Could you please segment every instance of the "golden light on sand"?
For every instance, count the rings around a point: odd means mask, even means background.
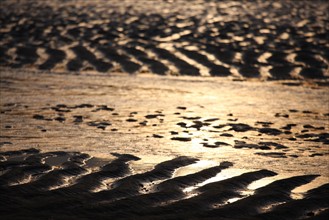
[[[253,1],[183,0],[147,0],[142,1],[122,0],[64,0],[50,1],[2,0],[0,10],[0,206],[1,219],[223,219],[328,219],[329,208],[328,185],[329,103],[328,41],[328,4],[320,0],[280,1],[264,0]]]

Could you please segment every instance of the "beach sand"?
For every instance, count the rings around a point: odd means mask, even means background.
[[[328,169],[329,119],[328,50],[326,18],[328,5],[323,1],[207,1],[203,0],[185,1],[79,1],[19,1],[9,0],[1,2],[0,75],[0,209],[1,219],[318,219],[327,219],[329,215],[329,174]]]

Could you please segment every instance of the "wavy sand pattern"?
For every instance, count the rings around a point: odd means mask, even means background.
[[[133,218],[144,219],[197,219],[201,218],[212,219],[294,219],[313,216],[317,213],[317,219],[325,217],[328,204],[328,183],[319,187],[308,191],[303,194],[303,198],[295,199],[289,195],[294,188],[310,182],[318,176],[314,175],[305,175],[292,177],[275,181],[253,191],[247,188],[249,184],[260,179],[277,175],[276,173],[268,170],[260,170],[249,172],[230,178],[201,185],[199,184],[215,176],[223,170],[231,168],[234,164],[227,162],[197,172],[182,176],[174,176],[174,171],[180,168],[197,162],[197,159],[186,157],[179,157],[157,164],[153,169],[143,173],[131,174],[129,162],[140,158],[127,154],[112,154],[117,158],[111,161],[94,158],[89,155],[76,152],[65,152],[59,151],[42,153],[35,149],[25,149],[27,150],[2,152],[1,156],[6,160],[0,163],[1,172],[5,172],[1,177],[1,209],[2,217],[16,219],[18,210],[30,218],[49,218],[62,219],[74,216],[77,220],[83,218],[129,219]],[[189,191],[184,190],[190,187],[194,187]]]
[[[328,2],[319,0],[284,1],[150,0],[133,1],[129,0],[59,0],[53,1],[5,0],[0,3],[0,219],[221,219],[225,220],[250,219],[329,219],[329,109]]]
[[[3,2],[0,18],[2,26],[0,43],[1,65],[16,68],[24,67],[35,69],[58,71],[76,71],[123,72],[132,73],[149,72],[162,75],[229,76],[237,78],[286,79],[322,79],[328,77],[328,49],[327,36],[328,28],[326,24],[328,7],[325,1],[261,1],[254,2],[244,1],[206,1],[196,0],[187,2],[179,0],[174,2],[161,0],[141,1],[55,1],[22,1],[18,3],[9,0]]]

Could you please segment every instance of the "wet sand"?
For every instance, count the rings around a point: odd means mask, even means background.
[[[329,89],[315,85],[303,86],[286,86],[279,81],[259,82],[236,82],[223,78],[210,78],[141,76],[137,77],[118,74],[107,76],[91,74],[77,75],[36,72],[3,70],[1,72],[1,174],[2,213],[7,219],[28,216],[32,218],[51,217],[57,219],[67,218],[168,219],[218,219],[238,219],[242,218],[253,219],[290,219],[314,216],[327,216],[328,202],[328,121],[329,115],[327,101]]]
[[[1,2],[0,25],[0,209],[1,219],[252,219],[327,219],[329,215],[329,155],[329,109],[327,19],[328,4],[324,1],[207,1],[203,0],[183,1],[132,1],[126,0],[100,1],[62,0],[57,4],[52,1],[20,1],[9,0]]]
[[[328,79],[328,27],[326,23],[328,19],[328,3],[319,0],[311,1],[213,1],[195,0],[187,2],[182,0],[174,1],[157,0],[143,1],[119,0],[106,1],[98,0],[92,1],[74,0],[64,1],[22,1],[8,0],[2,2],[1,16],[0,65],[15,68],[23,68],[49,70],[58,72],[73,71],[121,72],[133,74],[144,73],[152,73],[160,75],[184,75],[230,77],[238,79],[324,79]]]

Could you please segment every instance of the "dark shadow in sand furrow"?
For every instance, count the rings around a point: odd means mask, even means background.
[[[316,58],[316,55],[318,54],[314,54],[314,53],[310,51],[305,51],[305,50],[303,51],[296,51],[297,55],[296,53],[295,61],[300,62],[301,62],[306,66],[317,69],[323,69],[327,68],[327,67],[326,63],[323,62]]]
[[[189,165],[196,162],[197,159],[182,156],[168,161],[166,161],[156,165],[153,170],[147,172],[126,177],[117,181],[112,184],[113,189],[107,191],[103,191],[96,193],[93,195],[95,199],[101,201],[103,200],[108,201],[115,200],[123,198],[140,194],[139,192],[142,187],[142,185],[146,183],[150,183],[154,181],[166,179],[172,177],[175,170],[181,167]]]
[[[133,213],[138,213],[143,211],[140,210],[145,210],[145,208],[148,212],[151,208],[150,207],[158,206],[160,204],[165,204],[173,200],[178,200],[182,199],[185,195],[182,190],[188,187],[190,187],[203,182],[204,181],[215,176],[224,169],[226,169],[233,165],[229,162],[224,162],[218,166],[205,169],[196,173],[190,174],[185,176],[181,176],[166,180],[157,185],[153,186],[155,191],[147,194],[143,194],[119,200],[109,203],[102,203],[101,205],[93,207],[93,211],[97,210],[98,211],[103,213],[107,212],[109,217],[110,216],[114,218],[125,215],[128,216]]]
[[[15,166],[10,166],[11,169],[1,176],[0,176],[6,184],[2,184],[0,189],[3,194],[11,194],[15,196],[23,196],[23,194],[34,194],[40,191],[45,191],[52,187],[57,187],[66,183],[65,178],[73,177],[79,175],[87,171],[80,166],[83,164],[86,159],[91,157],[87,154],[83,154],[75,152],[68,153],[63,151],[40,153],[36,153],[32,148],[21,152],[31,152],[33,153],[25,155],[24,153],[21,157],[8,157],[9,160],[1,163],[15,163]],[[16,181],[15,185],[9,186],[13,183],[10,181]],[[25,180],[30,180],[25,184]],[[24,180],[23,183],[18,180]],[[8,155],[8,152],[4,153]]]
[[[43,164],[40,164],[36,165],[30,165],[21,167],[17,167],[14,169],[9,170],[9,171],[4,174],[0,176],[0,186],[7,186],[13,184],[18,184],[23,181],[28,179],[31,175],[38,175],[45,172],[50,170],[51,168],[50,166]]]
[[[71,60],[67,63],[67,69],[70,71],[79,71],[83,66],[83,60],[79,59],[80,58],[76,58]]]
[[[98,192],[93,194],[92,199],[94,202],[103,201],[112,201],[140,194],[140,190],[143,184],[152,182],[158,180],[166,179],[171,177],[175,170],[182,166],[186,166],[193,163],[198,160],[192,158],[186,157],[179,157],[177,158],[163,162],[155,166],[153,170],[147,172],[126,177],[117,181],[112,184],[112,189]]]
[[[309,213],[308,217],[310,217],[306,219],[311,220],[328,220],[329,218],[329,208],[328,208],[326,209],[325,210],[320,212],[319,214],[315,215],[312,217],[313,213]]]
[[[276,175],[274,172],[266,170],[260,170],[253,172],[245,173],[239,176],[233,177],[228,179],[207,184],[194,190],[199,194],[193,197],[172,203],[166,206],[159,206],[151,209],[140,211],[139,215],[144,215],[146,216],[159,214],[170,217],[172,212],[175,212],[175,215],[185,219],[192,217],[196,213],[201,213],[205,211],[210,210],[214,204],[219,204],[224,202],[229,199],[239,197],[243,197],[240,193],[240,191],[245,190],[248,185],[253,182],[260,179]]]
[[[129,57],[123,54],[120,54],[116,51],[117,49],[113,47],[109,46],[99,46],[97,49],[102,52],[105,56],[107,58],[111,60],[120,64],[123,71],[130,73],[134,73],[140,70],[141,66],[139,64],[132,61],[131,61]]]
[[[247,78],[255,78],[260,77],[260,71],[259,67],[254,66],[249,64],[235,64],[237,65],[233,65],[238,69],[239,74]]]
[[[56,49],[48,48],[47,47],[46,51],[49,56],[49,58],[43,63],[39,66],[39,69],[45,70],[49,70],[54,68],[56,64],[63,62],[63,61],[66,57],[66,55],[64,51]]]
[[[208,217],[216,216],[232,218],[241,218],[244,216],[252,216],[257,215],[261,213],[263,209],[274,204],[282,203],[291,201],[292,199],[290,196],[291,190],[297,187],[308,183],[315,179],[318,175],[306,175],[302,176],[297,176],[285,179],[278,180],[272,183],[261,188],[257,189],[253,195],[216,209],[211,210],[199,215],[203,217],[210,216]]]
[[[250,50],[245,50],[240,53],[242,53],[242,57],[241,57],[244,64],[248,65],[252,65],[252,66],[256,64],[259,64],[258,58],[260,57],[260,53],[258,52],[256,52],[252,49],[248,49]]]
[[[270,57],[266,59],[267,63],[268,63],[276,67],[277,66],[290,66],[293,64],[286,59],[286,58],[289,54],[285,52],[273,51],[268,51],[272,54],[271,55]]]
[[[76,55],[78,60],[83,60],[87,61],[92,65],[94,66],[97,71],[102,72],[106,72],[113,67],[113,65],[107,62],[105,62],[97,58],[94,54],[84,47],[80,45],[76,46],[71,48]]]
[[[273,66],[269,71],[272,77],[270,78],[276,80],[281,80],[292,79],[291,73],[295,68],[295,66],[290,65],[286,65],[284,66]]]
[[[148,58],[147,54],[144,52],[135,48],[129,47],[124,47],[123,49],[128,53],[131,55],[133,55],[136,59],[145,64],[149,67],[152,72],[153,73],[161,75],[165,75],[169,70],[164,64],[157,60]]]
[[[321,79],[328,78],[328,76],[325,76],[324,73],[326,70],[327,69],[322,69],[310,67],[306,67],[301,70],[299,74],[305,78],[308,79]]]
[[[73,170],[67,170],[66,172],[71,171],[69,174],[59,171],[52,174],[47,177],[48,181],[41,181],[40,183],[36,182],[32,187],[28,186],[21,189],[14,191],[10,194],[5,194],[5,198],[13,198],[11,203],[0,207],[0,211],[8,213],[16,209],[26,209],[30,213],[38,212],[41,210],[49,210],[50,206],[54,213],[60,213],[62,214],[66,212],[71,213],[76,211],[79,214],[87,214],[83,212],[89,207],[91,211],[96,208],[98,203],[114,201],[115,200],[125,198],[131,196],[138,195],[141,188],[141,184],[163,179],[170,178],[177,168],[196,162],[196,159],[185,157],[179,157],[172,160],[161,163],[155,166],[153,170],[140,174],[129,176],[115,182],[114,185],[118,185],[114,189],[107,191],[102,191],[97,193],[85,192],[66,194],[64,190],[63,193],[58,193],[60,190],[45,191],[36,189],[35,187],[45,187],[45,183],[48,188],[50,184],[61,184],[62,177],[69,177]],[[33,196],[33,201],[24,199],[29,195]],[[75,175],[79,175],[76,172]]]
[[[0,171],[2,171],[16,167],[24,166],[27,165],[32,164],[28,161],[23,161],[25,158],[32,154],[36,154],[40,152],[39,150],[32,148],[28,149],[15,151],[12,151],[0,152],[0,156],[3,156],[7,160],[0,162]],[[9,158],[15,158],[17,157],[22,158],[19,160],[12,160]]]
[[[257,216],[262,219],[276,220],[280,215],[280,219],[287,219],[285,220],[294,219],[301,219],[307,216],[317,215],[323,211],[329,208],[329,184],[326,184],[311,190],[305,193],[305,198],[297,200],[293,200],[275,207],[268,212]]]
[[[231,75],[231,73],[229,69],[223,66],[219,65],[216,64],[210,61],[206,56],[201,54],[196,51],[187,50],[182,48],[178,48],[178,52],[179,51],[188,57],[209,68],[211,76],[227,76]]]
[[[37,49],[35,46],[31,45],[27,45],[23,47],[21,46],[20,46],[16,48],[16,52],[17,56],[13,64],[11,64],[11,67],[15,68],[19,68],[22,67],[27,64],[34,64],[37,60],[39,56],[37,53]]]
[[[104,165],[98,172],[93,172],[89,174],[82,176],[76,180],[74,184],[67,187],[61,188],[57,190],[54,190],[54,193],[58,193],[66,195],[74,193],[74,194],[85,193],[98,187],[102,185],[102,181],[106,179],[122,177],[129,174],[130,170],[128,162],[132,160],[139,160],[139,158],[132,155],[126,154],[112,154],[119,157],[108,164]]]
[[[0,48],[0,63],[1,65],[5,65],[9,63],[9,62],[12,58],[7,54],[7,52],[9,48],[3,45],[1,45]]]
[[[232,50],[234,49],[229,48],[221,47],[214,45],[206,45],[205,50],[207,52],[210,54],[214,55],[218,60],[222,62],[230,65],[234,63],[234,59],[236,54],[236,52]]]
[[[169,51],[165,49],[154,47],[156,46],[148,46],[147,49],[151,49],[154,52],[162,59],[168,60],[169,61],[175,65],[179,70],[179,74],[183,75],[187,75],[198,76],[200,75],[199,69],[191,65],[185,61],[179,58]]]
[[[52,188],[53,187],[58,187],[62,185],[67,183],[66,178],[68,178],[83,174],[83,173],[87,172],[85,169],[72,162],[67,162],[62,165],[62,169],[59,169],[51,171],[43,175],[39,178],[36,180],[32,182],[19,185],[12,186],[7,189],[8,192],[14,193],[33,194],[37,192],[38,191],[46,191]]]
[[[226,162],[222,162],[219,166],[213,167],[199,171],[199,172],[183,176],[181,176],[167,180],[157,185],[156,189],[160,191],[173,190],[180,190],[190,186],[192,186],[198,183],[200,183],[216,175],[224,169],[226,169],[234,165],[230,162],[224,161]]]
[[[57,198],[50,193],[49,188],[52,187],[57,187],[67,183],[65,179],[78,176],[86,171],[79,165],[83,165],[85,160],[90,157],[89,155],[75,152],[63,152],[59,151],[55,152],[40,153],[32,148],[27,150],[17,151],[21,154],[14,154],[10,152],[4,152],[3,154],[15,155],[6,157],[10,160],[13,159],[18,161],[14,161],[19,164],[18,167],[14,167],[1,176],[7,184],[0,187],[0,192],[1,196],[0,203],[3,203],[0,207],[0,212],[9,214],[15,212],[15,210],[26,210],[26,212],[33,210],[33,207],[39,207],[53,200],[62,200],[62,198]],[[28,177],[22,181],[24,182],[18,182],[19,185],[14,185],[10,186],[12,180],[18,181],[22,178]],[[15,157],[17,155],[22,155],[23,157],[19,158]],[[55,169],[51,171],[51,165]],[[23,152],[31,153],[26,155]],[[25,183],[26,179],[30,182]],[[33,211],[36,212],[38,208]],[[45,206],[49,210],[49,207]]]
[[[33,148],[28,148],[30,149],[26,149],[14,151],[10,151],[0,152],[0,155],[3,156],[8,157],[12,156],[16,156],[24,154],[36,154],[40,152],[40,150]]]

